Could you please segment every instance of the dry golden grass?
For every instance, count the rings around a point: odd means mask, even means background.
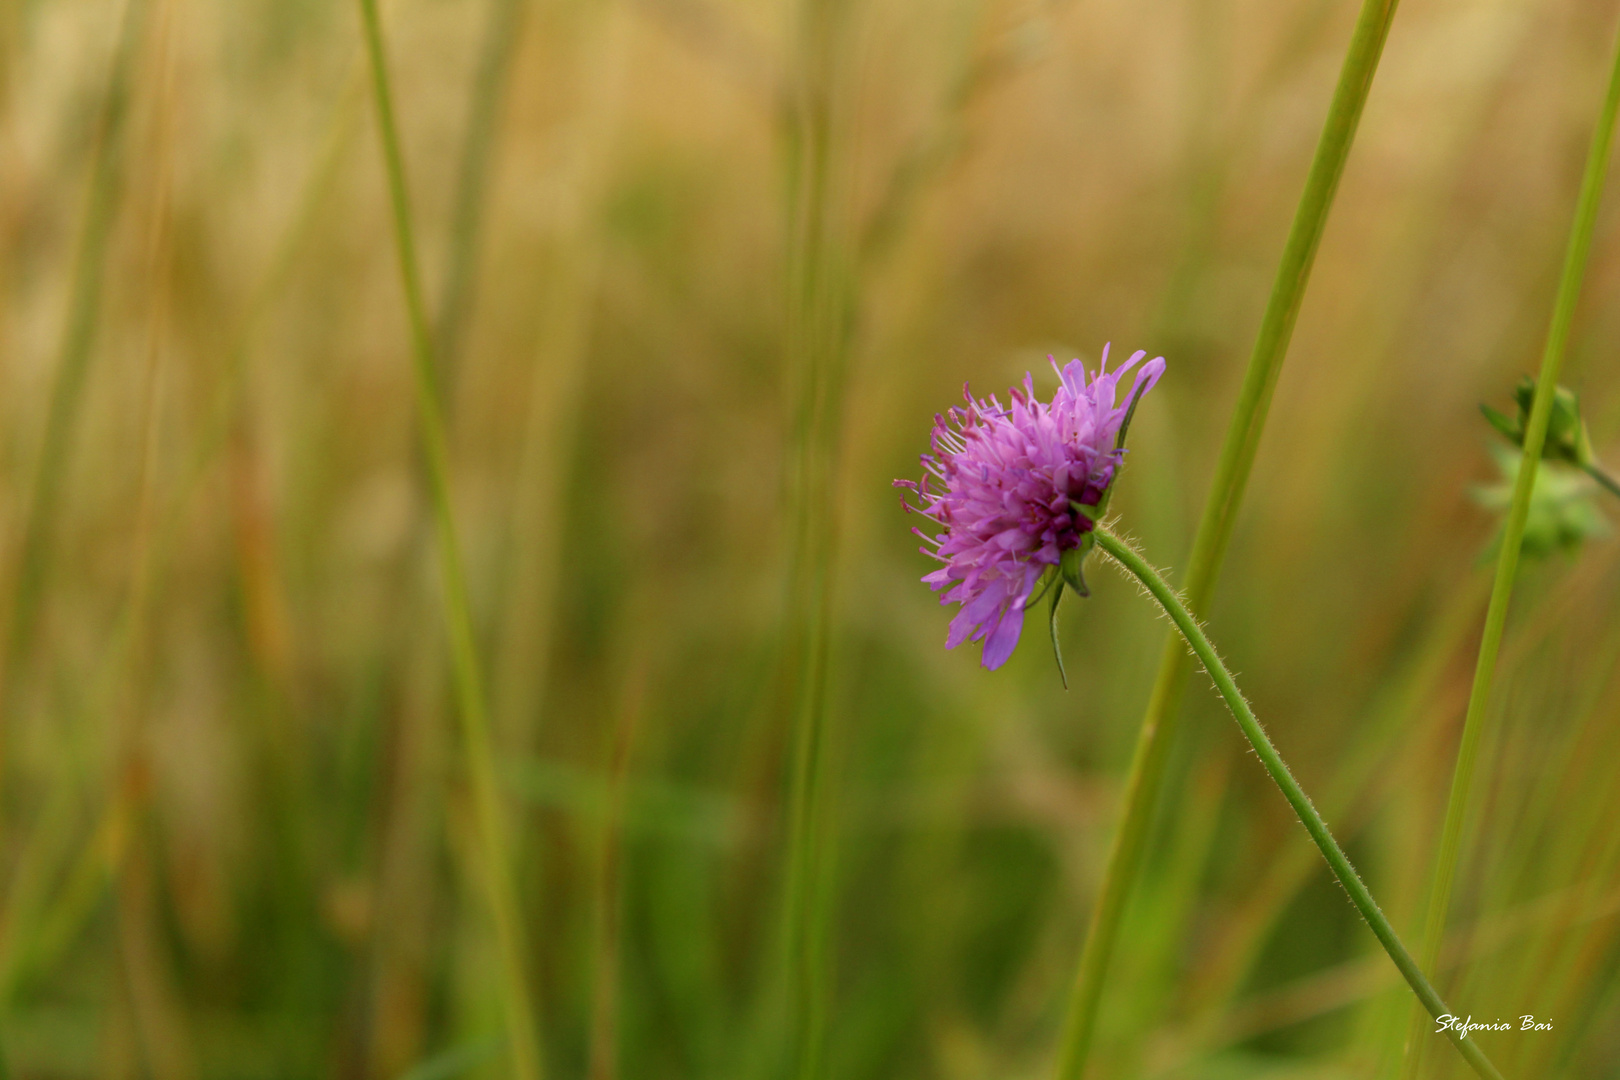
[[[458,746],[385,183],[353,5],[302,0],[20,0],[0,8],[0,1045],[10,1077],[360,1077],[501,1075],[499,981]],[[441,331],[458,516],[516,845],[550,1076],[747,1077],[772,1069],[758,1003],[772,980],[788,720],[780,653],[792,634],[784,470],[793,412],[786,364],[789,110],[800,30],[797,6],[722,0],[522,0],[501,30],[505,0],[397,0],[383,9],[430,307],[464,286],[460,324]],[[914,473],[930,419],[970,382],[985,393],[1105,343],[1167,355],[1170,373],[1136,420],[1131,468],[1114,504],[1160,565],[1181,563],[1355,11],[1348,3],[882,2],[837,7],[830,73],[829,260],[852,317],[837,432],[829,774],[836,826],[830,1076],[1043,1077],[1164,626],[1109,574],[1065,615],[1070,694],[1035,633],[1001,673],[940,648],[945,628],[888,481]],[[1415,934],[1477,639],[1494,520],[1468,494],[1495,476],[1476,402],[1500,404],[1537,358],[1616,16],[1612,4],[1406,0],[1396,22],[1317,264],[1209,626],[1269,729],[1404,931]],[[1397,1049],[1408,1000],[1201,682],[1101,1021],[1106,1077],[1368,1076]],[[1620,569],[1612,539],[1523,569],[1461,878],[1446,993],[1475,1017],[1548,1017],[1552,1032],[1483,1036],[1507,1076],[1609,1077],[1620,1057],[1620,845],[1612,764],[1620,747]],[[1604,207],[1564,380],[1580,391],[1599,455],[1620,461],[1620,198]],[[480,65],[493,65],[486,182],[463,186]]]

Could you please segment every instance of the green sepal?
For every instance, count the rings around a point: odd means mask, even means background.
[[[1134,413],[1145,388],[1139,383],[1134,389],[1116,436],[1116,450],[1124,448],[1127,432],[1134,416]]]
[[[1058,634],[1058,611],[1064,588],[1064,577],[1060,574],[1055,577],[1049,611],[1049,633],[1056,662],[1064,689],[1069,690]]]
[[[1050,572],[1044,572],[1039,580],[1039,588],[1025,604],[1025,611],[1039,604],[1056,583],[1061,580],[1061,575],[1054,570]]]
[[[1500,433],[1516,445],[1522,444],[1523,434],[1521,429],[1517,423],[1496,409],[1482,403],[1479,407],[1486,420]]]
[[[1058,610],[1066,587],[1084,599],[1091,594],[1083,576],[1084,561],[1095,543],[1094,535],[1089,531],[1083,535],[1079,546],[1062,552],[1059,563],[1052,573],[1051,600],[1049,611],[1049,631],[1054,655],[1064,687],[1069,689],[1058,636]]]
[[[1083,576],[1083,564],[1094,542],[1092,535],[1088,532],[1083,537],[1079,546],[1065,551],[1061,555],[1059,567],[1063,581],[1081,597],[1089,597],[1089,590]]]
[[[1114,486],[1110,485],[1101,494],[1096,504],[1085,504],[1071,500],[1069,505],[1072,513],[1087,520],[1092,526],[1096,526],[1103,519],[1106,514]],[[1089,553],[1091,542],[1089,536],[1082,540],[1082,548]]]
[[[1514,389],[1513,396],[1519,411],[1521,421],[1527,418],[1532,409],[1537,382],[1528,375],[1522,375]]]

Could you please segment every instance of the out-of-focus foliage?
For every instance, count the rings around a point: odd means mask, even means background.
[[[1159,565],[1180,565],[1355,11],[1345,2],[890,0],[833,6],[827,47],[807,50],[798,0],[396,0],[383,6],[418,234],[446,362],[457,509],[506,781],[550,1075],[761,1079],[768,1074],[788,726],[786,456],[796,417],[784,346],[794,101],[811,55],[824,57],[831,161],[819,188],[841,325],[830,740],[834,984],[828,1074],[841,1080],[1044,1076],[1164,626],[1126,583],[1094,569],[1089,600],[1063,606],[1067,694],[1036,637],[995,675],[941,647],[946,629],[889,480],[914,473],[931,419],[970,383],[984,394],[1111,341],[1170,361],[1131,427],[1131,464],[1111,507]],[[0,1043],[10,1077],[500,1077],[498,966],[477,873],[416,444],[406,325],[354,9],[310,0],[32,0],[0,5]],[[1480,624],[1493,519],[1468,497],[1489,476],[1475,411],[1537,356],[1616,14],[1611,3],[1404,0],[1326,234],[1209,624],[1261,717],[1398,924],[1416,929]],[[1101,1019],[1100,1076],[1173,1078],[1370,1076],[1398,1050],[1409,999],[1213,697],[1199,688]],[[1617,546],[1602,538],[1520,572],[1441,988],[1475,1018],[1535,1014],[1552,1030],[1480,1037],[1507,1076],[1601,1079],[1620,1061],[1620,621]],[[1620,459],[1620,198],[1610,192],[1567,362],[1598,458]]]
[[[1524,551],[1537,556],[1546,556],[1557,552],[1576,553],[1586,540],[1609,535],[1608,523],[1596,505],[1596,487],[1588,477],[1573,470],[1544,462],[1537,471],[1533,485],[1523,541]],[[1506,447],[1494,443],[1489,449],[1503,477],[1499,483],[1476,486],[1474,495],[1481,506],[1499,514],[1506,514],[1524,455]]]
[[[1566,387],[1558,386],[1554,391],[1544,444],[1543,455],[1585,468],[1594,462],[1589,432],[1581,415],[1577,396]],[[1481,411],[1492,426],[1516,445],[1522,445],[1532,410],[1535,393],[1535,382],[1523,375],[1514,388],[1514,398],[1517,409],[1516,415],[1510,418],[1487,405],[1481,405]]]

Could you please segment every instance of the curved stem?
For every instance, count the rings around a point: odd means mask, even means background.
[[[395,121],[377,0],[358,0],[370,62],[399,263],[410,326],[422,456],[426,466],[451,658],[484,878],[489,895],[505,986],[505,1009],[511,1072],[515,1080],[539,1080],[542,1064],[525,965],[528,954],[510,858],[470,604],[452,506],[448,448],[442,393],[417,261],[404,164]]]
[[[1265,767],[1299,817],[1353,903],[1428,1012],[1436,1019],[1453,1015],[1399,939],[1359,875],[1280,756],[1197,621],[1180,598],[1159,573],[1122,539],[1100,526],[1094,530],[1097,546],[1140,582],[1166,612],[1209,675]],[[1479,1077],[1501,1080],[1501,1076],[1472,1039],[1448,1025],[1445,1032]]]
[[[1425,966],[1432,967],[1441,947],[1461,845],[1462,833],[1478,753],[1533,490],[1576,303],[1579,296],[1610,155],[1617,110],[1620,106],[1620,42],[1617,38],[1612,68],[1597,126],[1593,132],[1532,407],[1522,442],[1522,457],[1505,526],[1456,762],[1430,890],[1422,948]],[[1403,1077],[1416,1078],[1422,1061],[1421,1016],[1414,1015],[1407,1039]]]
[[[1187,597],[1194,613],[1206,612],[1242,497],[1317,250],[1396,8],[1396,0],[1364,0],[1281,260],[1193,544],[1186,580]],[[1127,900],[1145,855],[1148,827],[1161,790],[1178,720],[1178,709],[1188,670],[1186,653],[1175,635],[1168,635],[1127,778],[1124,811],[1109,854],[1101,888],[1084,945],[1059,1049],[1058,1080],[1081,1080],[1084,1074],[1103,986]]]

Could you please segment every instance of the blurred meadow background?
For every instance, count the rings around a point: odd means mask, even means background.
[[[1065,693],[1036,619],[1006,669],[985,673],[973,648],[953,652],[890,479],[915,476],[934,412],[1034,374],[1050,393],[1048,357],[1165,354],[1169,373],[1139,413],[1114,507],[1157,565],[1180,568],[1356,11],[1347,0],[390,0],[381,11],[449,435],[451,480],[548,1078],[773,1078],[796,656],[824,628],[826,732],[827,1075],[842,1080],[1045,1078],[1166,624],[1127,581],[1098,565],[1091,598],[1064,607]],[[0,1076],[179,1079],[506,1077],[500,968],[456,712],[388,195],[357,8],[328,0],[5,0],[0,29]],[[1513,381],[1536,365],[1619,10],[1608,0],[1406,0],[1398,14],[1326,234],[1209,624],[1260,716],[1404,934],[1416,938],[1483,614],[1497,517],[1473,492],[1501,479],[1477,402],[1508,408]],[[1200,675],[1103,1003],[1095,1076],[1162,1079],[1392,1076],[1412,1000]],[[1620,554],[1576,512],[1587,541],[1538,545],[1519,576],[1438,985],[1476,1020],[1536,1015],[1551,1031],[1480,1036],[1509,1077],[1620,1077]],[[1604,203],[1563,380],[1580,394],[1599,457],[1620,458],[1620,196]],[[1426,1076],[1461,1076],[1454,1053],[1432,1052]]]

